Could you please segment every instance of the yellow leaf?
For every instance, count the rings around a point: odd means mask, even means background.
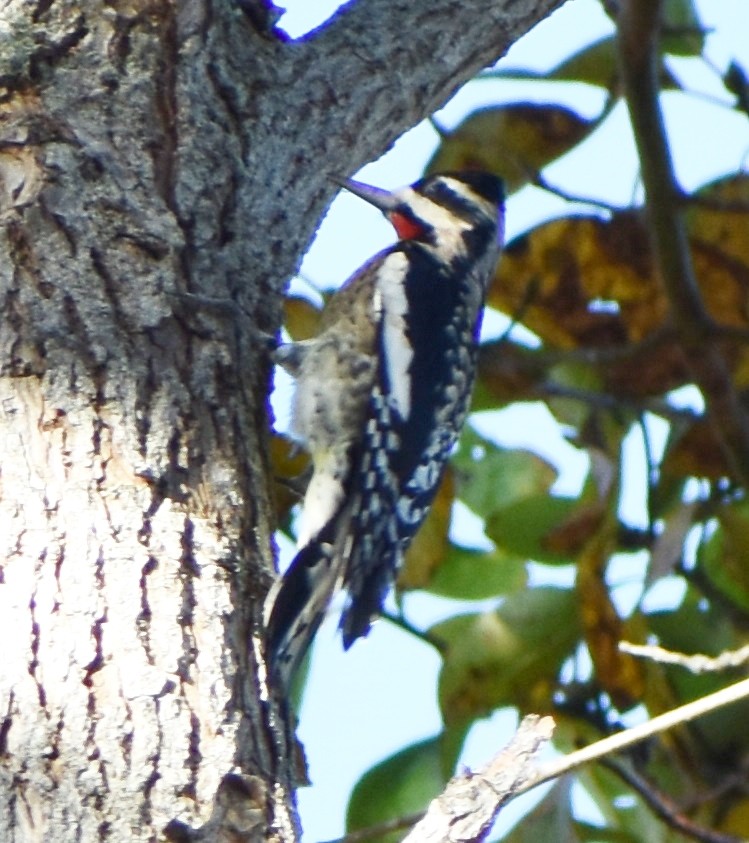
[[[302,492],[297,486],[302,485],[300,481],[302,476],[310,464],[309,458],[305,451],[292,441],[289,437],[274,433],[270,439],[269,445],[270,461],[273,480],[273,498],[276,511],[277,523],[284,523],[292,506],[300,500]]]
[[[284,302],[284,324],[291,338],[296,341],[308,339],[316,335],[319,330],[321,311],[317,308],[306,298],[295,296],[288,296]]]
[[[508,193],[515,191],[529,182],[544,167],[575,146],[589,134],[596,122],[583,118],[569,109],[555,104],[514,103],[477,110],[445,137],[427,167],[428,173],[468,169],[480,169],[495,173],[503,178]]]

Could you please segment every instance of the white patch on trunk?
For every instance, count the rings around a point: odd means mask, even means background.
[[[394,252],[386,257],[381,266],[378,279],[378,286],[382,299],[382,325],[385,360],[391,393],[397,411],[403,420],[409,417],[411,409],[411,380],[410,369],[414,354],[412,346],[406,333],[406,316],[408,309],[408,302],[405,290],[404,280],[408,270],[408,260],[403,252]]]

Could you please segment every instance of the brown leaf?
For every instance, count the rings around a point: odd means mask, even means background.
[[[730,475],[729,468],[723,455],[723,451],[711,425],[708,421],[700,421],[693,424],[676,439],[674,445],[667,450],[661,465],[662,474],[674,477],[697,477],[716,480]]]
[[[610,592],[605,580],[605,568],[615,541],[613,530],[616,521],[610,518],[610,525],[605,525],[588,543],[578,560],[577,588],[580,601],[581,618],[584,635],[594,666],[597,681],[620,709],[627,709],[637,702],[644,692],[644,679],[641,665],[631,656],[620,651],[618,647],[620,641],[624,638],[623,623],[612,602]]]
[[[610,346],[640,341],[662,323],[666,312],[666,303],[654,278],[647,231],[636,212],[625,212],[614,215],[610,222],[590,215],[555,220],[538,226],[527,234],[514,240],[506,247],[489,293],[489,304],[513,316],[522,308],[523,323],[547,342],[559,348],[573,348],[581,346]],[[535,292],[527,305],[527,291],[532,288]]]

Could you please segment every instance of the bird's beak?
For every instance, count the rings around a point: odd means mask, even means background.
[[[349,179],[345,179],[331,178],[334,182],[365,201],[374,206],[386,214],[397,207],[398,202],[392,193],[382,189]]]

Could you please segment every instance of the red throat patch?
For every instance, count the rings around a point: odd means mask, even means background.
[[[424,234],[425,229],[411,218],[397,211],[392,211],[386,215],[393,226],[399,238],[408,240],[415,239]]]

